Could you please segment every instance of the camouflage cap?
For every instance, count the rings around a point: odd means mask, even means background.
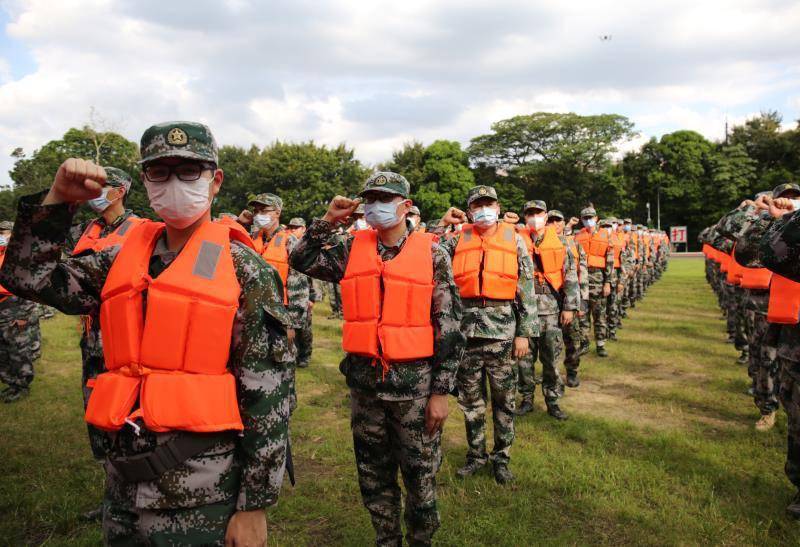
[[[408,214],[420,216],[420,214],[421,214],[419,209],[417,206],[413,206],[409,209],[409,213]]]
[[[564,214],[559,210],[555,209],[548,211],[548,218],[555,218],[563,221],[565,218]]]
[[[205,125],[197,122],[174,121],[154,125],[147,129],[142,136],[140,143],[141,164],[162,158],[184,158],[218,163],[218,148],[215,140],[209,128]]]
[[[582,209],[580,213],[581,218],[582,217],[592,217],[597,216],[597,214],[596,210],[592,207],[587,207],[583,209]]]
[[[545,201],[541,200],[532,200],[525,203],[523,210],[523,214],[530,210],[535,210],[537,209],[543,211],[547,211],[547,206]]]
[[[6,221],[8,220],[4,221],[0,221],[0,230],[13,230],[15,224],[11,221]]]
[[[496,191],[494,187],[486,185],[481,185],[473,187],[469,190],[467,198],[467,207],[471,206],[471,203],[479,199],[486,198],[490,198],[496,201],[498,199]]]
[[[624,218],[623,221],[626,224],[630,224],[632,223],[632,219],[630,218]]]
[[[598,224],[601,226],[610,226],[614,223],[615,219],[611,218],[605,218],[600,220]]]
[[[354,211],[353,214],[357,214],[364,215],[365,213],[365,205],[362,201]]]
[[[297,217],[293,217],[289,222],[287,226],[290,227],[306,227],[306,222],[303,218]]]
[[[107,175],[107,185],[115,187],[123,187],[127,194],[129,192],[132,182],[131,176],[126,172],[120,169],[112,167],[103,167]]]
[[[794,191],[800,193],[800,186],[796,183],[785,183],[775,187],[772,193],[772,197],[776,198],[780,197],[783,193],[790,191]]]
[[[283,204],[282,199],[278,196],[274,194],[270,193],[262,193],[250,197],[248,202],[248,206],[250,206],[258,204],[266,206],[270,206],[282,210]]]
[[[361,196],[370,191],[387,193],[400,196],[406,199],[410,198],[410,184],[403,176],[393,172],[387,171],[379,171],[374,173],[365,181],[364,188],[358,195]]]

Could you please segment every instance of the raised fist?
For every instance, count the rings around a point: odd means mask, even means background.
[[[327,211],[322,219],[334,225],[336,224],[343,223],[349,218],[361,202],[361,199],[351,199],[338,195],[331,200]]]
[[[513,212],[509,211],[505,213],[503,217],[503,221],[510,224],[516,224],[520,221],[519,215]]]
[[[76,158],[69,158],[62,163],[57,172],[49,193],[42,204],[70,203],[87,201],[99,196],[106,181],[107,176],[104,169],[90,161]]]
[[[466,213],[455,207],[450,207],[442,219],[442,223],[445,225],[456,225],[468,222],[467,219]]]
[[[244,225],[248,225],[252,224],[253,220],[253,213],[245,208],[240,214],[238,218],[238,222]]]

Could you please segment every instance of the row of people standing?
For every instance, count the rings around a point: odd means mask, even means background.
[[[725,317],[729,343],[733,343],[740,354],[738,362],[746,365],[750,383],[748,390],[760,415],[754,426],[758,431],[770,431],[774,426],[781,402],[788,417],[788,445],[785,472],[798,492],[786,507],[787,514],[794,519],[800,518],[800,329],[800,260],[800,231],[798,227],[800,204],[800,184],[784,183],[769,191],[761,192],[725,215],[714,225],[703,230],[699,236],[705,258],[706,279],[714,291]]]

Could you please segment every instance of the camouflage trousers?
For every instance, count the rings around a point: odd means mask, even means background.
[[[771,329],[765,313],[761,313],[753,310],[746,310],[748,329],[748,345],[749,351],[748,372],[752,380],[755,406],[765,415],[771,413],[779,409],[778,393],[779,389],[777,351],[776,345],[779,325]]]
[[[331,309],[333,314],[339,316],[342,314],[341,289],[339,283],[330,283],[329,289],[331,297],[330,298],[330,303]]]
[[[38,315],[34,314],[27,321],[25,326],[19,327],[16,322],[12,322],[0,324],[0,380],[13,389],[24,389],[29,387],[34,377],[34,363],[41,355],[41,336]]]
[[[231,500],[188,508],[152,510],[132,508],[105,500],[103,506],[103,523],[105,544],[111,546],[136,546],[140,545],[155,546],[194,545],[223,546],[228,523],[236,508],[236,498],[232,496]]]
[[[590,290],[589,305],[589,311],[581,320],[581,326],[584,339],[589,339],[590,321],[593,325],[595,342],[604,342],[607,337],[608,326],[607,321],[607,307],[608,297],[602,296],[602,285],[599,290],[595,292]]]
[[[434,534],[441,524],[436,502],[436,474],[441,464],[441,432],[431,437],[425,432],[425,413],[428,397],[399,401],[380,400],[372,393],[351,388],[351,424],[359,484],[363,502],[370,514],[375,533],[377,545],[402,546],[401,515],[401,490],[397,480],[398,468],[401,474],[406,491],[404,519],[406,526],[406,540],[411,545],[429,545]]]
[[[734,336],[734,344],[737,350],[742,351],[748,351],[747,318],[745,307],[745,290],[732,285],[726,284],[726,289],[728,297],[726,301],[727,309],[726,314],[728,334]]]
[[[473,339],[468,340],[467,347],[456,377],[459,406],[464,414],[468,447],[467,461],[487,462],[488,458],[486,444],[486,418],[485,379],[488,379],[491,402],[494,431],[494,444],[491,456],[493,460],[502,463],[508,463],[510,456],[510,449],[514,440],[514,417],[517,381],[515,364],[512,355],[513,340]]]
[[[562,334],[564,342],[565,352],[564,366],[568,373],[571,371],[577,372],[580,365],[580,351],[583,339],[583,334],[581,328],[581,323],[583,319],[576,313],[572,322],[568,325],[562,327]],[[585,312],[585,302],[581,302],[581,309]]]
[[[306,323],[304,327],[296,330],[295,344],[297,351],[297,364],[301,367],[308,366],[312,354],[313,346],[312,312],[308,312]]]
[[[606,306],[607,310],[607,326],[609,334],[614,333],[620,322],[620,305],[622,297],[621,293],[618,290],[616,282],[612,284],[611,294],[607,298],[607,302]]]
[[[787,415],[787,431],[788,435],[787,450],[787,459],[785,465],[785,473],[794,486],[800,489],[800,362],[778,357],[780,381],[780,399]]]
[[[542,376],[541,380],[543,396],[547,402],[555,402],[563,396],[564,390],[564,384],[559,371],[560,359],[564,351],[564,341],[558,313],[539,316],[541,334],[538,338],[530,338],[530,353],[517,361],[518,371],[518,389],[523,400],[532,400],[534,395],[536,383],[535,374],[535,364],[538,358],[542,364]]]

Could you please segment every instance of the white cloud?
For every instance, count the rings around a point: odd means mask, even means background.
[[[501,118],[536,111],[615,112],[631,117],[644,138],[680,128],[694,129],[711,138],[722,138],[726,114],[731,123],[764,109],[780,109],[787,121],[800,117],[800,33],[800,4],[783,0],[711,2],[684,0],[646,4],[635,0],[561,3],[522,0],[470,1],[446,0],[295,2],[141,0],[135,3],[112,0],[14,0],[3,4],[13,20],[4,31],[28,50],[36,65],[35,71],[13,81],[9,66],[14,59],[0,59],[0,173],[12,166],[8,153],[19,145],[29,151],[87,121],[91,105],[107,118],[122,120],[121,131],[134,141],[149,124],[170,119],[195,119],[209,123],[221,144],[262,145],[277,139],[307,140],[333,145],[346,141],[363,161],[375,163],[388,158],[394,148],[409,140],[453,139],[466,143]]]

